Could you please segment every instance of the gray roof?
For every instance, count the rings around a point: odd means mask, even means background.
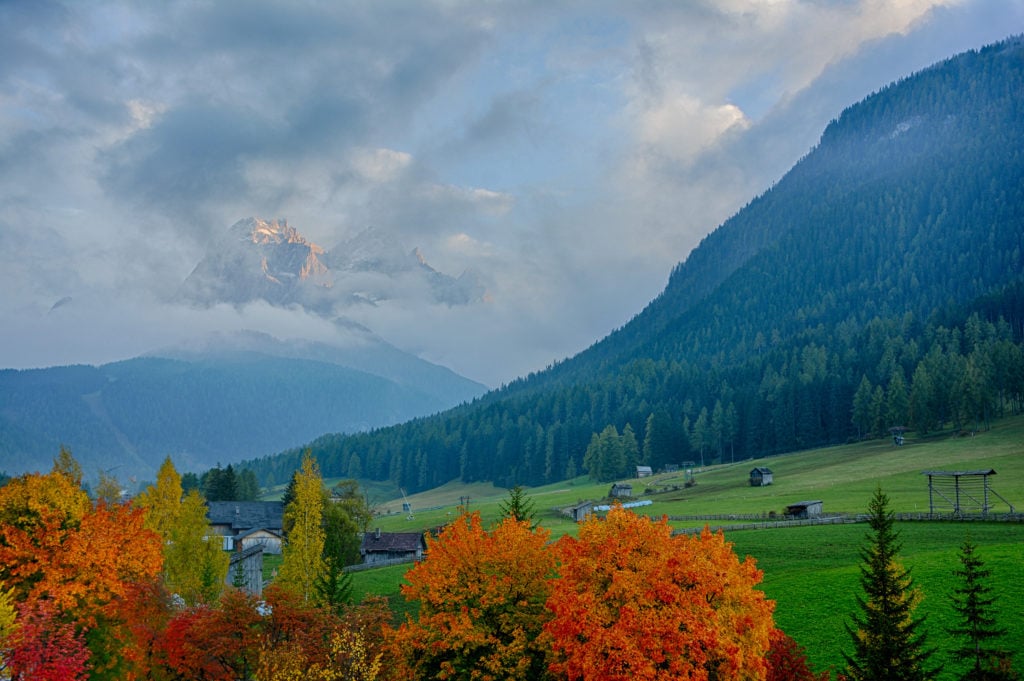
[[[211,525],[229,526],[236,534],[254,529],[266,529],[281,533],[283,529],[283,503],[279,501],[266,502],[250,501],[217,501],[208,503],[207,517]]]
[[[768,467],[756,467],[751,470],[751,474],[758,472],[764,475],[766,474],[771,476],[772,472]]]
[[[263,545],[256,545],[242,551],[232,552],[229,561],[229,565],[234,565],[254,555],[261,554],[264,550]]]
[[[400,533],[368,532],[364,534],[361,546],[361,552],[414,552],[425,548],[425,541],[422,533]]]

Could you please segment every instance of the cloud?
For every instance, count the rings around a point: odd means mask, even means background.
[[[316,321],[294,311],[212,309],[197,315],[164,304],[220,233],[242,217],[286,218],[310,239],[328,248],[370,226],[384,230],[448,274],[474,269],[487,282],[491,303],[462,309],[403,303],[362,310],[360,321],[387,338],[493,385],[562,358],[625,322],[661,290],[671,269],[709,231],[773,182],[815,143],[827,122],[869,92],[957,51],[979,46],[1024,28],[1023,3],[976,0],[868,0],[587,3],[361,2],[134,3],[102,0],[88,3],[0,2],[5,39],[0,45],[0,286],[5,292],[0,354],[9,364],[107,360],[188,328],[251,324],[267,331],[317,332]],[[47,314],[54,302],[69,296],[73,301]]]

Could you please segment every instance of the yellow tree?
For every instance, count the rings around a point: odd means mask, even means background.
[[[483,528],[479,513],[461,516],[435,539],[428,537],[427,558],[405,574],[409,584],[401,588],[406,599],[420,602],[416,621],[410,618],[400,628],[389,633],[391,654],[388,672],[393,679],[513,679],[527,681],[548,678],[546,670],[547,639],[543,634],[543,625],[550,616],[545,606],[555,562],[554,554],[545,546],[550,533],[543,529],[532,530],[529,521],[506,518],[490,532]]]
[[[325,533],[323,526],[324,496],[322,479],[318,467],[309,450],[304,453],[300,471],[295,475],[295,498],[285,509],[285,526],[289,528],[286,543],[282,550],[282,562],[277,579],[277,583],[297,593],[306,601],[315,597],[317,583],[324,577],[325,567],[323,556]]]
[[[756,587],[762,577],[750,558],[741,563],[721,533],[713,534],[706,530],[699,536],[673,536],[666,520],[655,522],[615,506],[605,519],[592,518],[580,527],[578,538],[565,536],[556,544],[560,559],[559,578],[554,580],[548,605],[554,616],[544,629],[551,635],[555,660],[550,670],[567,678],[608,681],[643,680],[713,679],[764,680],[768,671],[765,659],[774,625],[772,617],[773,606]]]
[[[147,510],[145,523],[147,528],[156,531],[163,538],[165,542],[170,540],[170,534],[179,514],[183,495],[181,478],[168,455],[162,464],[158,472],[156,483],[148,487],[135,498],[134,505],[143,507]]]
[[[168,456],[159,470],[156,483],[148,488],[136,498],[135,504],[146,509],[146,527],[158,533],[162,539],[164,559],[164,581],[169,591],[178,595],[189,605],[214,602],[222,590],[227,574],[230,557],[222,548],[218,537],[212,535],[206,517],[206,504],[196,489],[182,499],[181,478]]]
[[[0,582],[0,678],[5,678],[2,674],[6,671],[9,645],[16,626],[16,610],[14,604],[14,589],[7,590]]]
[[[6,525],[29,531],[41,523],[44,515],[53,516],[54,521],[66,527],[77,523],[90,511],[91,505],[89,498],[74,477],[61,470],[56,460],[54,470],[48,474],[28,474],[12,479],[0,489],[0,526]],[[61,453],[70,459],[70,455],[63,448]],[[69,466],[66,459],[62,465]]]

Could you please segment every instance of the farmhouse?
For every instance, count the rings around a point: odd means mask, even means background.
[[[633,490],[632,485],[625,483],[614,483],[611,488],[608,496],[612,498],[625,498],[632,497]]]
[[[242,533],[234,537],[235,549],[242,551],[248,550],[257,546],[261,547],[265,553],[276,554],[280,554],[283,542],[283,538],[282,534],[265,528],[256,528]]]
[[[378,528],[373,532],[364,534],[360,548],[360,553],[365,564],[380,563],[389,561],[414,560],[422,557],[426,548],[424,536],[421,532],[403,533],[384,533]]]
[[[821,515],[822,511],[823,502],[818,499],[813,501],[803,501],[788,505],[786,511],[786,515],[796,518],[806,519],[816,517]]]
[[[274,502],[240,501],[208,502],[207,518],[213,534],[223,537],[224,550],[235,550],[235,541],[251,536],[248,547],[261,542],[266,553],[280,553],[283,533],[283,503],[279,501]]]
[[[773,474],[771,470],[765,467],[755,467],[750,472],[749,485],[761,487],[772,484],[773,480]]]

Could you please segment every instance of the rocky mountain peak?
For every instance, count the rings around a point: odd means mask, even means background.
[[[328,251],[311,242],[284,219],[266,220],[256,216],[235,222],[211,248],[182,285],[178,296],[192,303],[208,306],[223,302],[242,304],[258,300],[284,306],[297,305],[326,316],[341,314],[347,306],[364,303],[374,304],[407,296],[421,298],[423,289],[429,291],[435,302],[451,305],[470,304],[482,300],[485,292],[479,278],[454,278],[432,268],[419,248],[409,250],[391,234],[373,227],[366,229]]]

